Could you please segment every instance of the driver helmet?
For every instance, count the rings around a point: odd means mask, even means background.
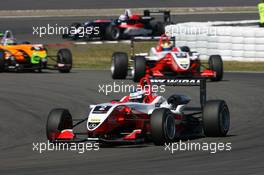
[[[131,102],[137,102],[142,103],[146,95],[146,93],[142,90],[137,90],[139,91],[132,92],[130,93],[129,98]]]
[[[170,51],[172,48],[172,44],[171,43],[166,41],[166,42],[161,44],[162,50],[163,51]]]
[[[1,44],[6,45],[11,45],[15,44],[15,39],[11,31],[6,31],[1,41]]]
[[[132,13],[130,9],[126,9],[124,13],[125,14],[120,15],[119,20],[120,21],[127,21],[132,15]]]
[[[121,16],[120,14],[119,21],[125,21],[129,18],[125,15],[123,13]]]

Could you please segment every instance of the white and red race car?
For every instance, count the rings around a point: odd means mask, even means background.
[[[214,81],[218,81],[222,80],[223,76],[223,63],[222,59],[220,55],[211,55],[208,61],[208,67],[206,64],[202,64],[199,57],[199,53],[191,51],[189,47],[185,46],[181,47],[176,47],[174,38],[170,38],[165,35],[162,35],[159,40],[157,47],[151,47],[149,53],[144,53],[134,54],[134,42],[132,42],[131,47],[132,52],[132,56],[129,60],[127,53],[119,52],[114,52],[112,56],[112,63],[111,70],[113,79],[125,79],[128,73],[128,70],[132,70],[132,75],[133,79],[137,82],[143,77],[147,74],[156,77],[167,77],[167,76],[191,78],[191,77],[196,76],[206,77]],[[156,39],[149,39],[145,37],[137,37],[132,41],[152,41]],[[170,41],[173,40],[173,43]]]
[[[180,138],[191,136],[204,134],[206,136],[218,137],[226,135],[229,129],[230,118],[227,104],[222,100],[214,100],[206,101],[206,79],[195,79],[191,80],[185,79],[149,79],[149,77],[145,77],[141,79],[140,84],[143,90],[131,93],[128,97],[127,95],[120,100],[94,105],[90,105],[91,110],[87,117],[78,121],[74,124],[70,112],[66,109],[53,109],[49,114],[46,127],[47,137],[51,142],[73,142],[94,141],[110,143],[140,143],[148,141],[152,141],[156,145],[162,145]],[[164,84],[169,85],[200,86],[200,97],[201,107],[189,107],[188,104],[191,100],[188,96],[175,94],[166,99],[162,96],[158,96],[151,91],[151,83]],[[75,132],[74,128],[86,120],[87,124],[86,132],[82,133]]]

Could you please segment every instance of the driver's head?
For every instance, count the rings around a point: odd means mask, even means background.
[[[15,39],[11,31],[7,30],[4,35],[1,41],[1,44],[6,45],[11,45],[15,44]]]
[[[130,93],[129,98],[131,102],[135,102],[142,103],[143,102],[146,95],[146,94],[143,90],[140,90]]]
[[[172,49],[172,44],[169,42],[165,41],[165,42],[161,44],[161,47],[163,51],[168,51]]]
[[[119,21],[124,21],[128,20],[128,16],[127,16],[123,14],[121,16],[120,14]]]

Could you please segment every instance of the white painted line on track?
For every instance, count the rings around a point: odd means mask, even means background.
[[[129,40],[122,40],[120,41],[96,41],[82,42],[74,42],[73,44],[77,45],[81,45],[96,44],[94,45],[99,44],[113,44],[122,43],[129,44],[132,42]]]

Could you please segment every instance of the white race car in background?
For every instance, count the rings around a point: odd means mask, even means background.
[[[165,35],[162,35],[157,46],[150,49],[149,53],[144,53],[134,54],[134,41],[152,41],[156,39],[148,39],[145,37],[138,37],[133,39],[131,45],[132,55],[129,60],[127,53],[119,52],[114,52],[112,56],[112,62],[111,71],[113,79],[125,79],[128,74],[128,70],[131,69],[132,71],[132,76],[134,81],[137,82],[143,77],[147,74],[156,77],[162,77],[164,78],[169,76],[190,78],[199,76],[211,79],[213,81],[218,81],[222,80],[223,76],[223,63],[222,59],[220,55],[211,55],[208,61],[208,67],[206,64],[202,64],[199,57],[199,53],[191,51],[189,47],[185,46],[181,47],[176,47],[174,38],[169,38]],[[174,44],[170,41],[174,39]]]

